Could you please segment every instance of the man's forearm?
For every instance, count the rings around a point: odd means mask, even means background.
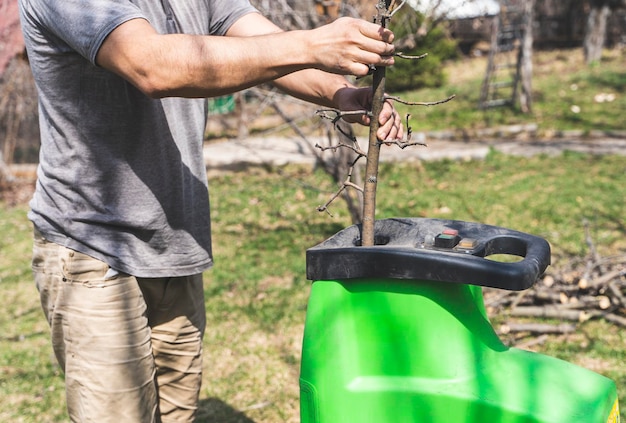
[[[343,76],[332,74],[313,69],[307,69],[286,75],[274,81],[274,85],[286,93],[294,97],[325,107],[336,108],[340,107],[336,100],[336,95],[339,90],[343,88],[349,88],[354,86]]]

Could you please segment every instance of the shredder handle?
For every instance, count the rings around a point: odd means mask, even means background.
[[[512,290],[523,290],[533,285],[550,263],[550,245],[542,238],[521,232],[499,227],[462,221],[414,218],[410,219],[388,219],[376,222],[376,237],[381,245],[367,247],[359,246],[360,227],[356,225],[343,230],[316,247],[307,250],[307,277],[311,280],[342,280],[360,278],[386,278],[412,280],[422,280],[469,284]],[[460,238],[474,239],[477,245],[468,251],[452,248],[438,248],[428,244],[427,240],[447,229],[457,231]],[[496,253],[521,257],[519,262],[499,262],[486,258]]]

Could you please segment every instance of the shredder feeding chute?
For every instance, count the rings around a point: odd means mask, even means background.
[[[306,317],[300,380],[302,423],[360,422],[387,423],[615,423],[619,421],[616,387],[610,379],[570,363],[543,355],[505,346],[492,328],[484,307],[481,286],[520,290],[530,287],[549,265],[550,247],[542,238],[503,228],[461,221],[413,218],[376,221],[376,246],[360,247],[360,226],[349,227],[307,251],[307,277],[313,281]],[[518,261],[500,262],[485,258],[494,255],[516,256]]]

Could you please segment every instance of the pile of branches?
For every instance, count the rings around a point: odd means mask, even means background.
[[[586,238],[591,252],[584,258],[574,259],[547,274],[531,288],[520,292],[494,290],[485,290],[485,304],[490,315],[503,317],[507,322],[499,326],[499,334],[520,338],[527,336],[545,336],[549,334],[563,334],[575,332],[581,324],[593,319],[603,319],[617,326],[626,327],[626,254],[607,257],[601,257],[595,249],[589,237]],[[519,323],[514,320],[531,320],[531,323]],[[557,323],[543,323],[544,320]]]

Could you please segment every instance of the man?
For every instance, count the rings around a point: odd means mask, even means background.
[[[342,75],[367,75],[370,66],[393,65],[393,33],[369,22],[345,18],[315,30],[283,32],[263,17],[245,0],[20,0],[20,13],[31,66],[39,90],[41,147],[37,186],[29,214],[35,228],[33,270],[42,305],[51,328],[54,352],[65,373],[67,405],[72,422],[192,422],[196,411],[201,379],[202,335],[206,324],[201,272],[211,266],[209,203],[202,145],[206,114],[205,97],[222,95],[270,81],[288,93],[314,103],[343,110],[368,110],[371,90],[354,88]],[[402,138],[401,121],[389,103],[379,117],[381,139]],[[351,118],[362,124],[370,124],[367,116]]]

